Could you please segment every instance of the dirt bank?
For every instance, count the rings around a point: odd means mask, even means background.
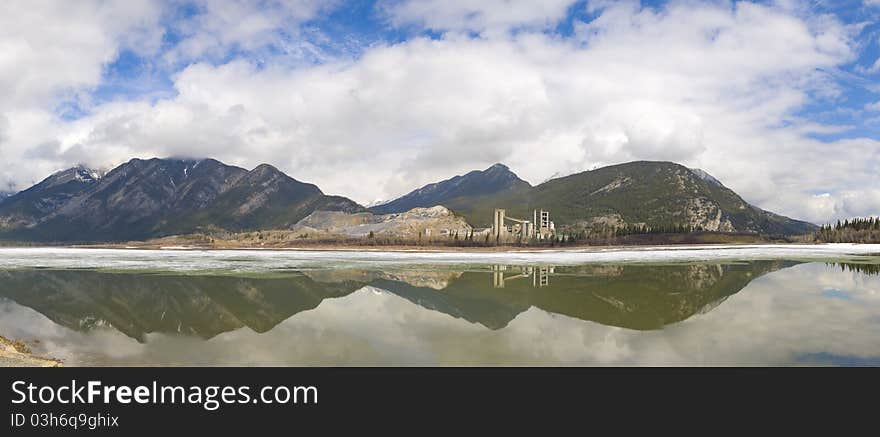
[[[750,234],[731,234],[703,232],[684,234],[663,234],[631,235],[602,240],[558,243],[540,242],[529,244],[486,244],[479,241],[461,241],[441,240],[420,242],[406,239],[367,238],[329,239],[298,239],[289,231],[262,231],[253,233],[226,234],[222,236],[190,235],[172,236],[149,240],[120,243],[88,244],[78,244],[71,247],[146,249],[190,249],[213,250],[236,249],[263,249],[393,251],[430,251],[481,252],[555,250],[567,249],[574,250],[649,246],[757,244],[789,243],[793,241],[766,238]]]
[[[60,367],[63,363],[59,360],[35,356],[26,344],[20,341],[14,341],[0,336],[0,367]]]

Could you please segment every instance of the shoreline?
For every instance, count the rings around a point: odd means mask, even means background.
[[[770,247],[813,246],[818,247],[830,245],[860,245],[856,243],[698,243],[694,244],[623,245],[583,245],[548,247],[508,246],[473,247],[441,246],[421,246],[399,245],[376,246],[339,245],[275,246],[240,246],[234,245],[224,246],[174,245],[145,244],[141,245],[119,244],[75,245],[51,246],[5,246],[0,248],[49,248],[82,249],[133,250],[192,251],[291,251],[314,252],[393,252],[416,253],[530,253],[553,252],[585,252],[671,250],[724,248],[733,247]]]
[[[398,245],[366,246],[337,244],[317,245],[289,246],[211,245],[207,246],[200,245],[120,244],[73,245],[57,246],[17,246],[13,248],[54,248],[81,249],[136,250],[188,251],[249,251],[260,252],[264,251],[297,252],[388,252],[415,253],[547,253],[570,252],[575,253],[621,251],[690,250],[725,248],[775,247],[783,248],[806,247],[877,246],[873,244],[849,243],[814,243],[752,242],[754,243],[710,243],[676,244],[616,245],[571,245],[550,247],[534,246],[497,246],[479,247]]]
[[[806,244],[822,244],[813,242],[800,242],[773,240],[751,236],[736,236],[728,238],[692,239],[678,239],[660,238],[644,240],[621,240],[617,242],[574,243],[533,245],[523,244],[472,245],[464,244],[412,244],[408,242],[371,244],[356,240],[292,242],[264,242],[236,239],[207,241],[179,236],[172,236],[158,239],[120,243],[103,243],[69,244],[61,247],[100,249],[193,250],[256,250],[302,251],[379,252],[439,252],[474,253],[572,251],[638,250],[649,248],[673,248],[703,246],[709,247],[720,246],[777,245]]]
[[[62,361],[57,359],[42,357],[33,354],[27,344],[21,341],[16,341],[0,336],[0,367],[63,367]]]
[[[680,234],[636,234],[604,239],[557,242],[505,242],[493,244],[486,242],[439,240],[419,241],[378,236],[375,240],[366,238],[308,239],[291,238],[290,232],[272,230],[216,236],[205,234],[182,234],[143,240],[107,242],[82,241],[58,242],[23,241],[0,241],[0,248],[52,247],[102,249],[235,250],[351,251],[373,252],[378,251],[423,252],[473,252],[477,253],[579,250],[636,249],[648,247],[663,247],[777,244],[821,244],[816,241],[804,238],[781,238],[765,237],[753,234],[734,233],[730,234],[707,232]]]
[[[162,251],[247,251],[262,252],[267,251],[294,252],[383,252],[422,253],[547,253],[570,252],[575,253],[621,251],[690,250],[709,249],[766,247],[788,248],[797,247],[809,247],[878,246],[877,244],[861,243],[775,242],[727,243],[713,243],[621,245],[579,245],[549,246],[476,246],[472,247],[452,246],[382,245],[369,246],[336,244],[322,244],[294,246],[282,246],[270,245],[262,246],[240,245],[172,245],[149,243],[105,244],[35,245],[0,245],[0,249],[88,249]]]

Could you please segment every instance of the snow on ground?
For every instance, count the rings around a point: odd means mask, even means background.
[[[444,251],[318,250],[178,250],[96,249],[74,248],[0,248],[0,269],[19,268],[91,268],[95,269],[173,271],[262,272],[290,269],[323,268],[363,268],[386,265],[537,265],[574,265],[598,263],[660,263],[706,261],[786,260],[821,261],[874,255],[880,261],[880,245],[828,244],[824,245],[775,245],[695,246],[549,250],[494,252]]]

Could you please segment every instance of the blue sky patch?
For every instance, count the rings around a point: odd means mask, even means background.
[[[830,289],[822,292],[822,295],[826,297],[840,299],[849,301],[853,300],[852,295],[848,292],[837,289]]]

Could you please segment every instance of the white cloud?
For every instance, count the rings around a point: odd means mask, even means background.
[[[5,187],[8,180],[23,185],[43,176],[59,164],[39,159],[29,160],[25,158],[33,149],[57,142],[65,127],[51,113],[52,108],[63,99],[86,101],[89,97],[87,91],[99,85],[104,65],[114,60],[121,49],[125,48],[144,54],[151,54],[158,50],[163,32],[159,25],[160,9],[152,0],[110,1],[87,0],[75,2],[36,1],[4,1],[0,11],[0,96],[0,169],[0,184]]]
[[[321,65],[292,67],[283,62],[255,65],[243,59],[219,65],[200,63],[187,67],[173,78],[179,95],[156,102],[113,102],[96,107],[91,115],[72,123],[60,122],[44,111],[6,113],[8,124],[0,123],[0,138],[6,138],[7,175],[21,181],[32,180],[79,160],[110,166],[134,156],[210,156],[248,168],[269,161],[299,179],[316,183],[328,193],[348,195],[361,202],[397,196],[421,185],[500,161],[534,183],[556,173],[571,173],[602,165],[637,159],[673,160],[706,169],[752,202],[777,212],[815,221],[880,212],[880,203],[869,187],[879,186],[880,142],[864,138],[824,144],[805,135],[830,129],[792,115],[817,95],[832,99],[840,90],[826,72],[853,59],[850,29],[831,18],[749,3],[684,3],[661,10],[640,9],[619,2],[604,6],[595,22],[579,25],[571,41],[537,32],[506,34],[487,30],[554,21],[554,10],[529,23],[513,17],[534,15],[494,15],[494,4],[470,30],[485,30],[483,38],[470,38],[452,31],[439,40],[416,38],[398,44],[370,47],[357,60],[331,59]],[[457,13],[475,17],[453,1],[444,11],[425,15],[439,28],[449,27]],[[241,41],[260,41],[267,27],[254,25],[241,33]],[[439,3],[397,4],[397,8],[443,8]],[[528,6],[512,3],[511,9]]]
[[[95,86],[100,82],[103,65],[113,60],[122,46],[148,53],[158,49],[162,33],[158,26],[159,8],[150,0],[118,1],[87,0],[79,2],[31,1],[14,1],[4,1],[0,15],[0,88],[4,96],[0,103],[0,111],[45,105],[50,102],[60,93],[77,91],[79,87]]]
[[[171,26],[184,37],[174,48],[164,55],[165,60],[172,63],[185,62],[195,59],[222,59],[232,50],[255,52],[270,47],[288,54],[301,54],[300,51],[310,51],[310,45],[298,36],[298,24],[315,17],[320,11],[329,9],[337,1],[307,0],[195,0],[197,12],[190,16],[182,17]],[[288,35],[279,34],[278,29],[283,29]]]
[[[466,32],[474,32],[495,35],[517,28],[542,28],[554,25],[564,18],[569,7],[574,4],[576,0],[545,0],[541,1],[525,0],[485,0],[477,2],[466,0],[419,0],[397,1],[392,0],[384,4],[384,9],[393,23],[399,26],[414,24],[441,31]]]

